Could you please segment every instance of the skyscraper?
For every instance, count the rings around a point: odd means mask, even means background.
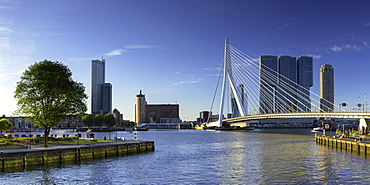
[[[313,66],[312,61],[313,63],[313,57],[304,56],[300,56],[297,61],[298,74],[297,75],[297,81],[299,85],[297,88],[298,109],[298,112],[310,112],[311,110],[310,88],[311,87],[313,86]]]
[[[276,88],[278,81],[278,75],[277,56],[276,56],[265,55],[260,57],[260,104],[259,111],[261,114],[274,113],[275,111],[276,92]]]
[[[265,55],[260,57],[260,107],[259,109],[261,114],[284,112],[307,112],[311,110],[310,89],[313,83],[312,66],[312,57],[302,56],[296,60],[296,57],[286,56],[279,56],[281,57]]]
[[[102,84],[102,114],[112,113],[112,84],[110,83],[106,83]]]
[[[296,95],[297,89],[297,64],[296,57],[286,56],[280,56],[278,61],[279,75],[279,84],[277,90],[277,103],[280,107],[277,107],[277,112],[296,112],[297,110],[297,98],[296,100],[297,94]]]
[[[112,85],[109,83],[105,83],[105,60],[103,59],[101,60],[92,60],[92,70],[91,81],[92,79],[91,86],[91,108],[92,114],[104,114],[111,113],[112,109]]]
[[[320,108],[321,112],[330,112],[334,111],[334,70],[331,64],[325,64],[321,66],[320,71]]]

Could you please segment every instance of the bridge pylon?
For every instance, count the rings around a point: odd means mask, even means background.
[[[224,54],[222,67],[223,73],[223,78],[221,94],[220,103],[219,114],[219,118],[216,122],[211,124],[212,126],[223,127],[222,122],[224,114],[225,97],[226,93],[226,88],[229,88],[231,105],[233,116],[245,116],[246,114],[244,111],[244,95],[240,95],[243,97],[241,99],[237,92],[236,88],[240,86],[241,87],[245,87],[243,86],[245,85],[241,84],[236,85],[234,82],[232,72],[231,61],[230,50],[229,39],[225,38]]]

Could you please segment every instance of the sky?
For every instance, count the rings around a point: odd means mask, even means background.
[[[73,74],[73,80],[84,83],[88,97],[87,101],[88,113],[91,113],[91,60],[104,58],[106,62],[106,82],[111,83],[113,87],[113,108],[117,108],[127,120],[134,120],[135,99],[140,90],[145,94],[147,102],[151,104],[180,104],[180,118],[184,120],[194,120],[199,116],[199,112],[210,109],[223,56],[224,40],[228,37],[230,44],[256,59],[261,55],[313,56],[314,86],[310,89],[319,95],[319,69],[322,64],[330,64],[334,67],[335,83],[335,103],[348,103],[346,110],[351,111],[358,102],[370,101],[370,2],[365,0],[348,1],[334,0],[204,0],[79,0],[72,1],[60,0],[0,0],[0,115],[11,116],[17,107],[13,97],[16,84],[28,66],[45,59],[61,62],[69,67]]]

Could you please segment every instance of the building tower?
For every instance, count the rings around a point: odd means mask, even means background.
[[[141,89],[140,91],[140,95],[139,93],[136,97],[135,114],[135,122],[138,123],[143,123],[147,122],[146,117],[146,112],[145,108],[147,103],[146,102],[144,93],[143,95]]]
[[[298,112],[310,112],[311,110],[310,88],[311,87],[313,86],[313,57],[304,56],[300,56],[297,61],[298,74],[297,75],[297,81],[299,85],[297,88],[298,96],[297,95],[298,103]]]
[[[280,56],[279,58],[276,56],[265,55],[260,57],[260,106],[259,110],[261,114],[285,112],[308,112],[311,110],[310,89],[313,84],[312,64],[313,58],[306,56],[301,56],[296,61],[296,57],[286,56]]]
[[[321,66],[320,71],[320,111],[323,112],[330,112],[334,111],[334,70],[331,64],[325,64]]]
[[[296,57],[286,56],[280,56],[278,62],[279,72],[279,76],[277,92],[277,104],[281,106],[276,108],[278,113],[279,112],[297,112],[297,99],[296,101],[297,93],[297,64]]]
[[[259,112],[262,114],[274,113],[275,112],[276,90],[278,75],[277,56],[264,55],[266,56],[260,56],[260,103]]]
[[[101,85],[102,89],[102,110],[101,114],[103,115],[105,114],[112,113],[112,84],[110,83],[105,83]]]
[[[91,87],[91,94],[92,100],[91,107],[92,105],[91,111],[92,109],[92,114],[100,114],[100,112],[102,105],[101,96],[102,98],[102,91],[101,84],[104,84],[105,80],[105,60],[99,61],[101,60],[92,60],[92,71],[91,80],[92,78]]]
[[[109,83],[105,83],[105,60],[103,59],[101,60],[92,60],[91,89],[91,108],[92,114],[102,114],[102,115],[113,112],[112,111],[112,85]]]

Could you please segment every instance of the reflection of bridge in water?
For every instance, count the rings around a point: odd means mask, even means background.
[[[331,101],[323,99],[309,89],[310,85],[305,84],[304,80],[309,81],[308,84],[312,84],[312,57],[299,57],[298,61],[302,67],[298,71],[297,66],[292,67],[289,65],[297,65],[294,57],[285,56],[280,58],[278,62],[285,62],[281,60],[285,60],[289,61],[284,64],[288,69],[279,67],[272,62],[262,62],[251,57],[229,44],[228,39],[226,39],[224,52],[223,65],[220,74],[219,83],[222,75],[223,81],[221,91],[220,106],[218,114],[223,116],[219,116],[218,120],[207,124],[208,127],[213,126],[221,127],[227,125],[245,127],[248,121],[272,119],[303,118],[321,119],[334,118],[356,118],[360,119],[360,127],[365,128],[369,125],[370,113],[366,112],[346,112],[338,106],[334,105]],[[231,113],[228,113],[226,120],[224,117],[224,108],[231,109]],[[291,72],[295,70],[306,74],[298,75]],[[274,56],[267,56],[267,59]],[[216,89],[214,100],[217,93]],[[278,73],[278,69],[282,72]],[[301,77],[301,80],[296,80]]]

